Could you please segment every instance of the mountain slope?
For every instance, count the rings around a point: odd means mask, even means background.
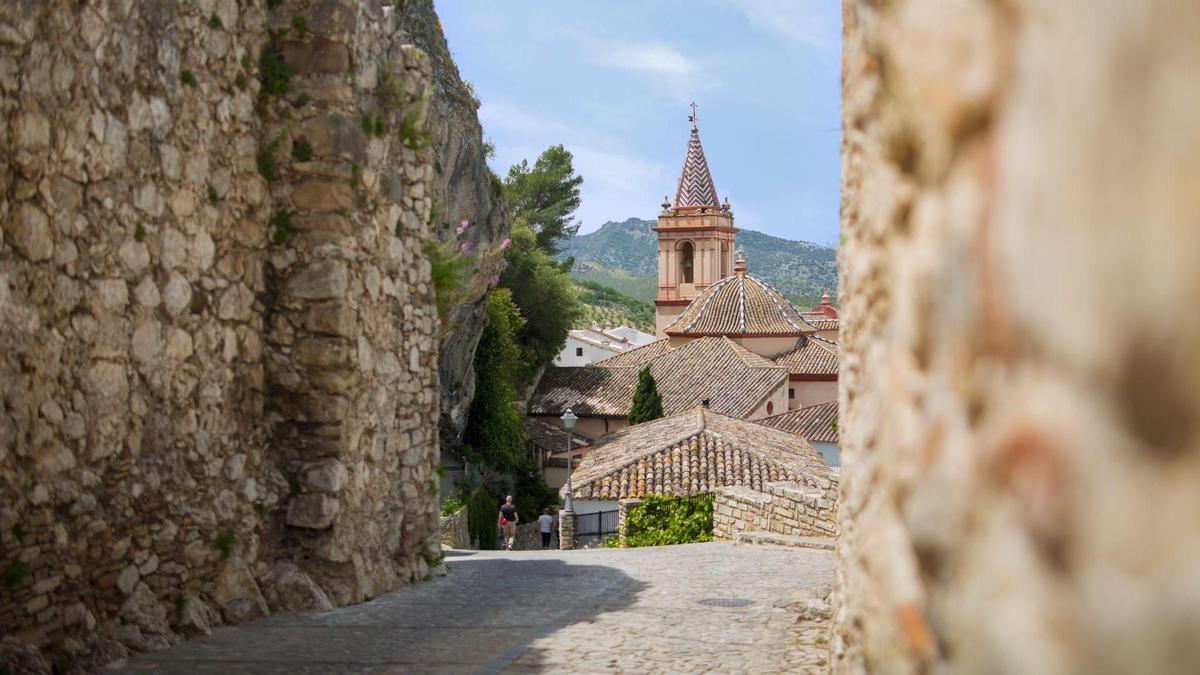
[[[657,221],[630,218],[623,222],[608,222],[594,232],[574,237],[566,242],[562,255],[576,258],[571,275],[578,279],[593,281],[644,300],[652,300],[657,290],[657,238],[652,229]],[[804,309],[816,303],[824,291],[836,299],[837,285],[836,250],[805,242],[787,240],[751,230],[743,230],[736,236],[736,246],[745,250],[750,273],[767,281]]]

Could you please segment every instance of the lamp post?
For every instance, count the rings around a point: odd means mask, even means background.
[[[572,434],[577,418],[569,407],[561,417],[563,427],[567,434],[567,492],[565,502],[565,509],[569,512],[573,512],[572,457],[573,453]]]

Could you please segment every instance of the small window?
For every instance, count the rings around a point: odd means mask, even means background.
[[[768,401],[766,410],[768,415],[772,414],[774,409],[773,402]]]
[[[575,354],[578,358],[583,356],[583,348],[577,347],[575,350]]]
[[[795,392],[794,388],[789,388],[788,391],[788,398],[790,399],[794,399],[795,397]]]

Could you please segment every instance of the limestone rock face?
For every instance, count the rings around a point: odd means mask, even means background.
[[[462,78],[451,56],[431,0],[403,0],[397,23],[407,39],[427,53],[431,65],[433,94],[429,113],[428,128],[435,159],[431,190],[440,209],[431,225],[434,234],[444,241],[456,238],[474,243],[474,268],[467,294],[448,317],[442,317],[443,325],[448,327],[442,338],[439,367],[441,430],[449,438],[459,437],[464,429],[475,386],[473,358],[486,318],[486,295],[489,277],[501,271],[503,260],[496,252],[501,241],[511,233],[511,224],[501,198],[490,178],[474,94]],[[461,236],[454,232],[465,219],[470,224]]]

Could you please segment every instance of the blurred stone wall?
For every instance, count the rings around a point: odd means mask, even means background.
[[[1022,0],[994,3],[934,0],[846,1],[844,6],[842,274],[841,521],[833,651],[835,672],[1142,673],[1197,672],[1200,664],[1200,357],[1200,86],[1200,4],[1179,0]]]
[[[51,648],[55,658],[108,660],[125,648],[148,649],[274,610],[309,609],[360,601],[426,575],[439,550],[436,497],[437,357],[430,269],[423,252],[431,206],[432,151],[422,137],[430,74],[426,58],[394,37],[393,9],[375,1],[327,0],[240,3],[230,0],[13,1],[0,4],[0,632]]]

